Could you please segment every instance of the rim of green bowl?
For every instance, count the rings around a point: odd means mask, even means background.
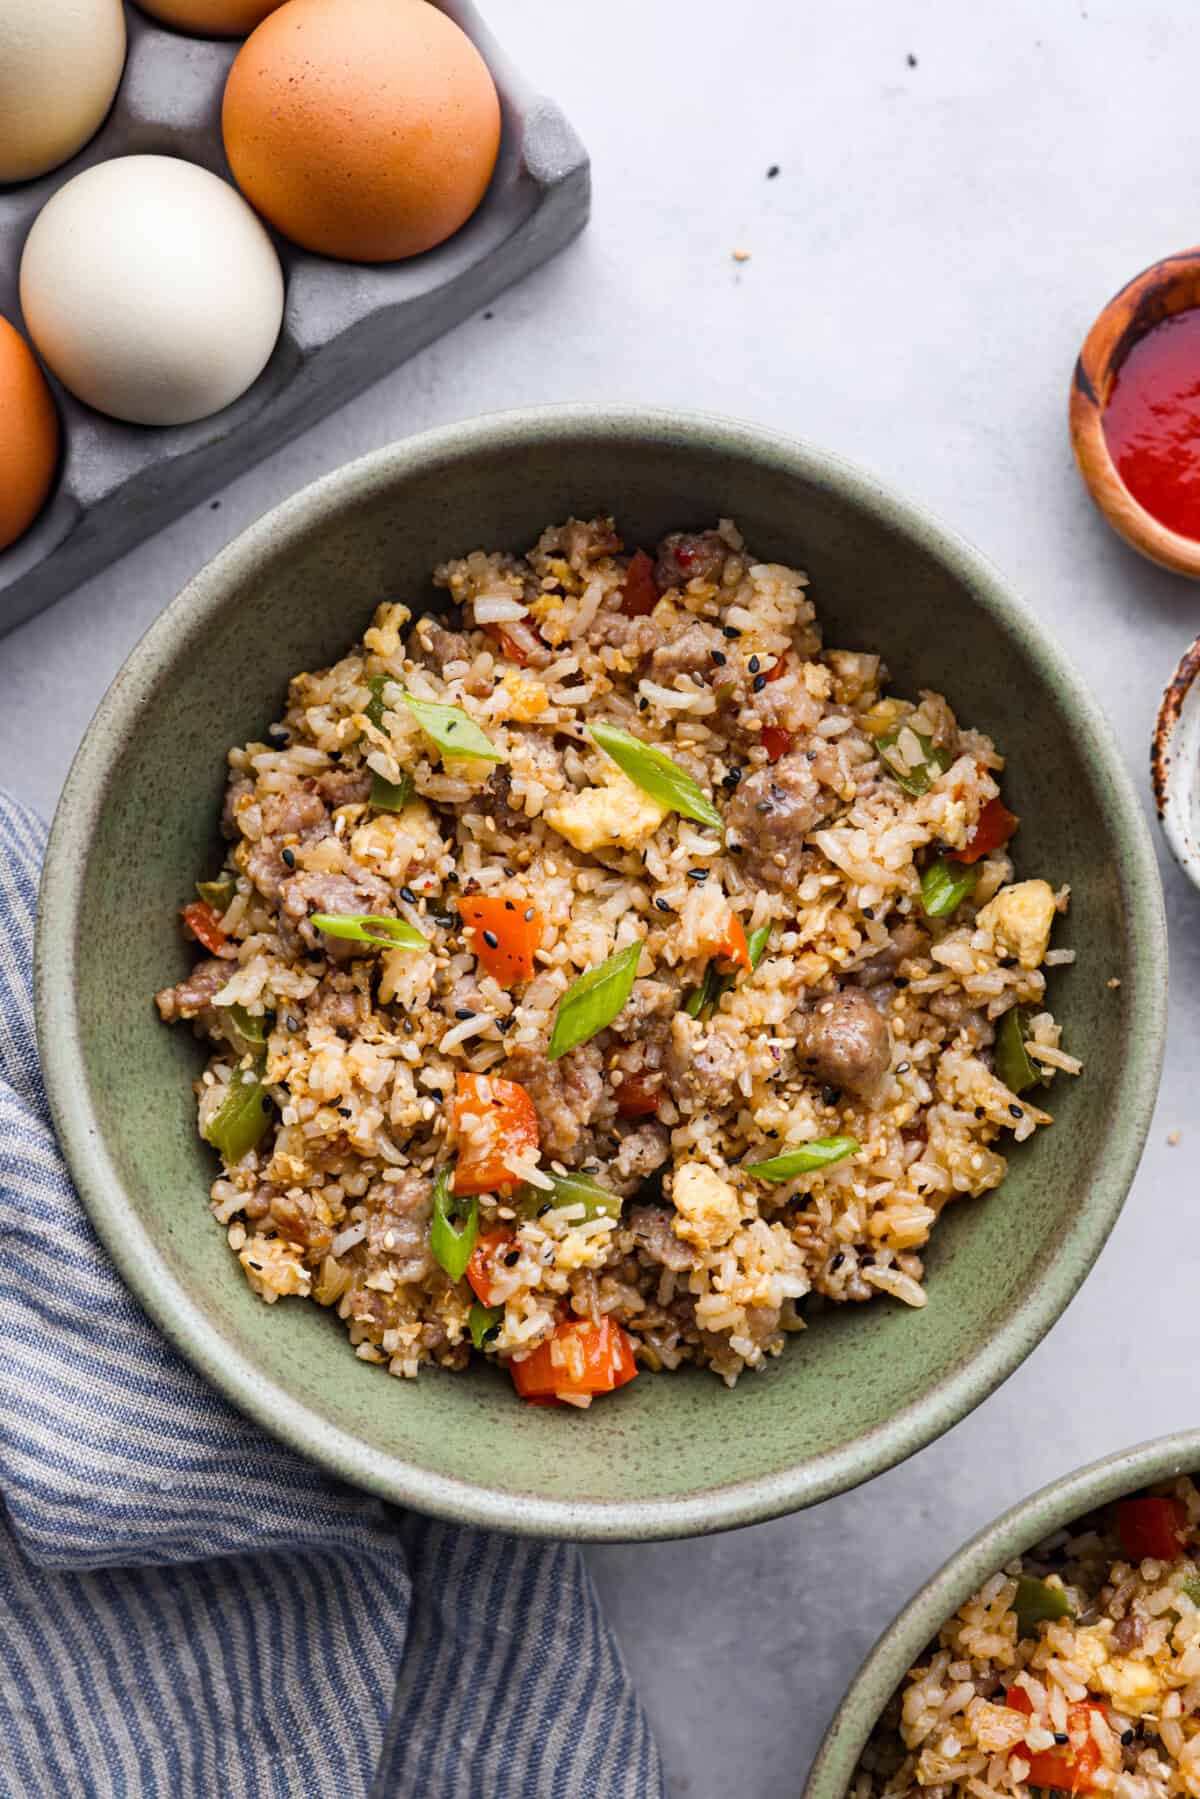
[[[804,1799],[844,1799],[860,1754],[886,1703],[943,1624],[995,1570],[1084,1514],[1154,1482],[1200,1469],[1200,1428],[1170,1434],[1109,1455],[1056,1479],[1002,1514],[957,1551],[914,1596],[876,1642],[847,1691],[822,1742],[805,1787]]]
[[[1115,1222],[1137,1167],[1155,1101],[1165,1040],[1166,936],[1161,887],[1147,823],[1108,723],[1071,664],[1040,622],[977,550],[921,510],[842,458],[767,429],[717,415],[575,404],[496,413],[432,430],[370,453],[326,475],[262,516],[194,577],[137,642],[100,705],[69,771],[52,828],[41,884],[35,966],[36,1009],[45,1080],[56,1128],[83,1203],[124,1280],[169,1339],[229,1400],[268,1431],[336,1475],[387,1499],[457,1521],[532,1535],[603,1541],[649,1540],[713,1532],[781,1516],[850,1489],[918,1451],[972,1410],[1020,1364],[1073,1298]],[[475,1486],[388,1455],[309,1410],[229,1347],[164,1259],[129,1203],[90,1104],[76,994],[76,941],[86,859],[109,778],[139,707],[178,658],[202,644],[208,620],[233,586],[311,531],[315,519],[341,510],[418,470],[460,465],[484,450],[577,441],[592,435],[616,436],[669,450],[694,443],[819,484],[886,523],[950,569],[1042,672],[1110,795],[1120,853],[1114,858],[1130,948],[1123,981],[1133,1023],[1112,1112],[1123,1124],[1106,1165],[1067,1226],[1037,1288],[1025,1294],[983,1349],[947,1372],[943,1381],[854,1442],[762,1477],[720,1485],[680,1498],[646,1501],[566,1501]]]

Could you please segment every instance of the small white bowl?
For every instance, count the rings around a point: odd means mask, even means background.
[[[1158,817],[1174,857],[1191,882],[1200,889],[1200,681],[1200,637],[1188,648],[1164,693],[1157,718],[1151,750],[1151,776]]]

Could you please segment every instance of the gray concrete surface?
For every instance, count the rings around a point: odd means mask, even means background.
[[[1108,710],[1147,805],[1146,753],[1159,691],[1200,622],[1200,591],[1136,560],[1098,521],[1076,479],[1064,431],[1067,384],[1078,342],[1100,304],[1137,268],[1200,237],[1194,93],[1200,14],[1157,0],[834,0],[652,0],[490,0],[489,19],[524,67],[559,98],[592,152],[597,193],[592,228],[565,256],[290,447],[0,645],[0,780],[48,812],[91,711],[133,640],[190,574],[265,507],[351,455],[427,425],[514,403],[577,398],[711,406],[787,428],[866,463],[976,541],[1045,615]],[[906,1466],[816,1511],[723,1538],[593,1552],[591,1562],[660,1734],[678,1799],[769,1799],[798,1791],[824,1725],[861,1655],[916,1584],[977,1526],[1045,1480],[1089,1458],[1196,1419],[1196,1079],[1200,1068],[1200,898],[1163,862],[1172,934],[1173,1012],[1166,1081],[1143,1167],[1121,1222],[1083,1292],[1027,1365],[969,1420]],[[1154,1270],[1153,1305],[1130,1305]]]

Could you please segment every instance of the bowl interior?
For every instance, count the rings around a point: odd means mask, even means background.
[[[1111,1226],[1139,1154],[1161,1060],[1162,904],[1146,831],[1103,722],[1026,615],[974,555],[831,459],[732,425],[563,412],[460,427],[365,459],[279,509],[201,575],[140,645],[98,715],[66,789],[46,870],[39,969],[43,1047],[56,1115],[79,1187],[126,1278],[182,1347],[259,1419],[345,1474],[395,1498],[513,1528],[628,1537],[720,1527],[779,1512],[851,1485],[930,1439],[1011,1371],[1067,1302]],[[215,864],[226,747],[261,733],[280,712],[288,675],[332,660],[360,633],[381,597],[433,604],[429,572],[436,560],[477,546],[525,548],[548,521],[613,510],[627,541],[650,543],[666,529],[732,515],[761,556],[806,567],[829,644],[882,650],[899,693],[938,688],[1010,757],[1005,799],[1022,815],[1018,865],[1072,887],[1071,912],[1058,940],[1078,950],[1076,970],[1052,976],[1051,1001],[1088,1073],[1053,1089],[1054,1128],[1014,1154],[1004,1187],[982,1202],[961,1201],[938,1227],[929,1257],[930,1305],[919,1313],[887,1300],[820,1314],[778,1363],[729,1392],[709,1373],[645,1379],[583,1416],[515,1405],[506,1378],[487,1368],[404,1383],[355,1363],[339,1324],[306,1303],[263,1306],[249,1291],[204,1203],[214,1167],[196,1132],[191,1083],[203,1058],[188,1034],[160,1026],[150,996],[190,963],[175,921],[196,877]]]
[[[1055,1532],[1087,1514],[1151,1484],[1196,1471],[1200,1463],[1200,1431],[1193,1429],[1144,1443],[1074,1471],[1020,1502],[959,1549],[915,1596],[878,1640],[852,1683],[824,1739],[805,1787],[804,1799],[844,1799],[859,1758],[886,1704],[945,1622],[993,1573]]]

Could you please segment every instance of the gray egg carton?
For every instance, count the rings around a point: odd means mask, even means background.
[[[387,265],[345,264],[310,255],[276,236],[288,289],[280,341],[262,375],[237,402],[210,418],[186,426],[154,429],[115,422],[82,404],[53,381],[63,429],[63,456],[54,494],[31,530],[0,556],[0,633],[45,607],[461,321],[562,248],[586,223],[590,201],[589,158],[571,126],[554,103],[535,94],[504,56],[470,0],[435,0],[473,40],[489,66],[499,92],[503,123],[499,161],[486,197],[474,216],[450,241],[411,261]],[[129,53],[115,105],[98,135],[70,162],[37,181],[0,189],[0,312],[22,326],[17,290],[20,255],[30,224],[54,191],[84,167],[126,154],[157,153],[180,156],[230,180],[220,129],[221,98],[238,44],[195,39],[159,27],[129,7]]]

